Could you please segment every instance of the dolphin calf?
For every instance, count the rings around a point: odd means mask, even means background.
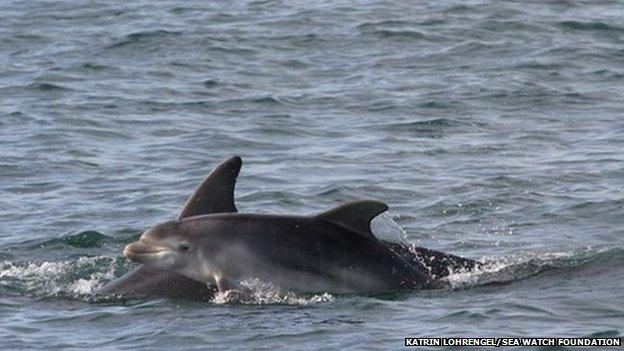
[[[388,208],[385,204],[374,201],[361,201],[341,206],[325,213],[309,217],[238,214],[234,202],[234,188],[242,163],[240,157],[233,157],[218,165],[187,200],[177,219],[157,226],[145,232],[138,242],[128,245],[124,251],[124,256],[144,264],[133,271],[107,284],[94,293],[102,295],[173,297],[210,300],[218,289],[224,291],[238,288],[241,280],[248,278],[259,278],[284,288],[303,291],[370,292],[438,287],[440,279],[456,271],[472,269],[478,265],[476,261],[428,249],[377,239],[370,233],[370,220]]]

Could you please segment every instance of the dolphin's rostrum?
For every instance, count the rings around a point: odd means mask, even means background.
[[[136,270],[104,287],[99,293],[151,295],[175,297],[211,298],[215,284],[220,292],[240,289],[240,284],[247,279],[259,279],[282,289],[306,292],[369,293],[439,287],[439,278],[461,268],[470,269],[476,265],[475,261],[422,248],[410,250],[405,245],[378,240],[370,231],[370,220],[389,208],[384,203],[368,200],[351,202],[314,216],[293,216],[262,214],[237,214],[233,195],[235,182],[242,163],[240,158],[233,157],[218,166],[189,199],[177,219],[157,225],[143,233],[139,240],[126,246],[124,256],[144,265]]]

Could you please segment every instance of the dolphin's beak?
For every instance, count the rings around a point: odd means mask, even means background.
[[[124,256],[129,259],[138,262],[143,262],[152,257],[156,254],[167,251],[169,250],[167,248],[153,245],[147,245],[138,241],[129,244],[125,246],[123,253]]]

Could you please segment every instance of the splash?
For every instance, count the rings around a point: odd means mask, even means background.
[[[111,258],[103,256],[81,257],[75,260],[59,261],[45,261],[41,262],[35,261],[18,262],[0,261],[0,293],[32,295],[38,297],[66,295],[78,297],[89,295],[103,280],[112,279],[114,274],[111,263]],[[105,270],[100,267],[111,267]]]
[[[371,228],[374,234],[378,239],[382,239],[391,241],[396,242],[408,242],[408,237],[407,233],[403,227],[396,222],[394,218],[390,215],[385,212],[378,216],[373,219],[371,223]]]
[[[290,291],[285,292],[271,284],[257,279],[248,279],[241,283],[242,287],[241,291],[230,291],[223,293],[220,292],[216,294],[212,301],[214,304],[229,304],[233,303],[265,305],[266,304],[276,304],[305,306],[331,302],[335,300],[334,296],[328,293],[317,294],[313,295],[305,294],[300,294]]]
[[[568,251],[544,253],[529,253],[524,255],[499,258],[484,258],[479,261],[479,266],[471,270],[463,270],[452,272],[446,277],[441,280],[446,283],[453,289],[466,288],[482,285],[499,283],[503,284],[528,278],[542,273],[548,270],[559,269],[575,269],[592,262],[605,254],[609,255],[619,250],[594,250],[588,249],[581,251]]]

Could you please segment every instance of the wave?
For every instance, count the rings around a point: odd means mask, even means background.
[[[399,121],[377,126],[381,130],[391,132],[408,133],[423,137],[434,138],[438,138],[455,131],[469,129],[478,127],[476,123],[468,123],[456,119],[446,118],[434,118],[434,119],[403,121]],[[430,109],[432,106],[428,106]]]
[[[59,261],[28,261],[22,262],[0,261],[0,295],[23,295],[37,297],[64,296],[78,298],[88,297],[93,290],[100,285],[102,281],[114,278],[114,270],[104,268],[110,266],[111,258],[102,256],[94,257],[81,257],[75,260]]]
[[[587,22],[581,21],[563,21],[558,24],[563,28],[572,30],[591,31],[603,31],[620,32],[624,31],[624,28],[612,25],[604,22],[596,21],[591,21]]]
[[[428,37],[424,34],[418,31],[414,30],[401,30],[393,29],[395,30],[385,29],[376,29],[378,30],[371,31],[364,33],[366,34],[378,37],[384,39],[390,39],[394,38],[399,39],[427,39]]]
[[[529,253],[524,255],[491,259],[481,259],[479,268],[469,271],[452,272],[442,280],[453,289],[462,289],[486,285],[507,284],[548,273],[555,274],[578,270],[591,266],[609,266],[620,267],[624,256],[624,248],[604,249],[588,249],[577,251],[571,251],[540,253]]]
[[[43,82],[35,82],[26,86],[25,88],[29,90],[35,90],[48,92],[59,91],[72,91],[72,89],[61,85],[51,83]]]
[[[384,39],[403,39],[407,40],[416,39],[429,39],[428,35],[420,31],[415,29],[419,24],[410,21],[394,20],[390,20],[386,21],[361,23],[355,27],[363,35],[368,35]]]
[[[72,234],[68,234],[60,237],[44,240],[37,239],[25,241],[19,244],[7,247],[8,250],[13,251],[23,249],[30,251],[44,249],[48,250],[56,247],[91,248],[98,248],[103,246],[106,244],[119,244],[124,243],[129,240],[121,240],[114,238],[93,230],[88,230]],[[130,232],[135,234],[135,230]]]
[[[148,30],[146,31],[142,31],[131,33],[125,36],[119,40],[114,43],[110,44],[106,49],[115,49],[125,47],[131,45],[135,45],[144,43],[148,43],[154,41],[162,40],[164,38],[174,38],[179,36],[183,34],[183,33],[179,31],[159,30]]]

